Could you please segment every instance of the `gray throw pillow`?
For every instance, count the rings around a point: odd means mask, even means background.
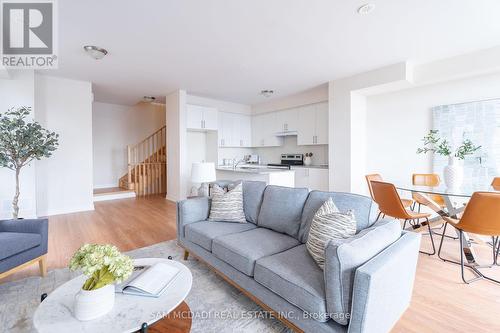
[[[351,211],[345,214],[341,214],[331,198],[328,198],[314,215],[309,232],[306,247],[309,253],[321,269],[324,269],[325,255],[325,248],[329,241],[335,239],[343,239],[354,236],[356,232],[356,221]]]
[[[214,185],[212,189],[212,200],[209,218],[210,221],[219,221],[230,222],[247,223],[243,208],[243,201],[242,184],[240,183],[233,189],[227,192],[223,191],[225,190],[218,185]]]

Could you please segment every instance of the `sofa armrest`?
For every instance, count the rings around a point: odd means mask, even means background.
[[[353,300],[351,308],[351,317],[347,333],[389,332],[407,308],[411,300],[420,244],[420,234],[409,232],[403,232],[402,237],[375,257],[356,270],[353,291]]]
[[[48,235],[48,219],[22,219],[18,220],[6,220],[0,221],[0,232],[6,232],[29,233],[33,233],[40,234],[42,239],[41,245],[43,253],[47,253]]]
[[[178,239],[183,238],[184,236],[184,227],[188,224],[195,222],[206,220],[209,216],[211,200],[207,197],[197,197],[184,200],[177,202],[177,235]]]

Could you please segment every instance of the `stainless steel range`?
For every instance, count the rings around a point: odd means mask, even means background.
[[[268,167],[273,168],[284,168],[289,169],[293,165],[302,165],[304,164],[303,160],[304,158],[303,154],[282,154],[281,157],[281,163],[279,164],[268,164]]]

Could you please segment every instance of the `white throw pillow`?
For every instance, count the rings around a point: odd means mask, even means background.
[[[243,199],[242,184],[240,183],[233,189],[227,192],[222,188],[216,184],[213,187],[211,192],[212,196],[212,200],[209,218],[210,221],[217,221],[232,222],[247,223],[243,208]]]
[[[306,248],[321,269],[324,269],[325,255],[325,247],[331,239],[342,239],[354,236],[356,232],[356,221],[352,212],[341,213],[335,205],[331,197],[317,210],[312,221],[306,244]]]

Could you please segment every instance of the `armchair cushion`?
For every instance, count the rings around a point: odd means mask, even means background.
[[[41,244],[42,239],[40,234],[30,233],[6,232],[0,232],[0,260],[7,258],[35,247]]]
[[[371,227],[363,230],[351,238],[343,239],[334,239],[329,242],[325,250],[325,280],[327,304],[328,312],[333,319],[340,324],[345,325],[349,323],[351,303],[355,273],[357,268],[361,266],[396,241],[401,237],[401,227],[398,220],[382,220]]]

